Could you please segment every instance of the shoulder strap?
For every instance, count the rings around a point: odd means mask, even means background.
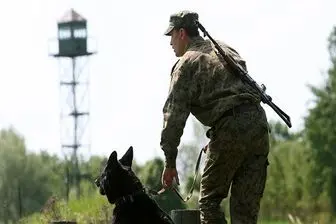
[[[171,70],[170,76],[171,74],[171,77],[174,71],[176,66],[180,60],[180,59],[176,61]]]

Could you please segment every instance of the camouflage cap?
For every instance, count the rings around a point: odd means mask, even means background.
[[[169,26],[165,32],[164,35],[170,36],[171,31],[175,28],[182,28],[191,27],[195,27],[197,26],[195,22],[198,20],[198,14],[194,12],[185,10],[173,14],[170,16],[169,25]]]

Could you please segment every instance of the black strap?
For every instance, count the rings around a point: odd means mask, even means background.
[[[185,199],[184,199],[179,191],[174,187],[173,188],[174,191],[179,197],[182,201],[187,202],[192,197],[193,193],[193,192],[198,175],[199,167],[201,159],[202,152],[205,151],[205,148],[202,148],[199,154],[195,168],[194,179],[188,195]]]
[[[135,199],[136,196],[141,195],[146,193],[145,189],[139,189],[139,190],[131,194],[123,196],[117,199],[115,203],[117,207],[118,206],[119,206],[126,203],[133,203]]]

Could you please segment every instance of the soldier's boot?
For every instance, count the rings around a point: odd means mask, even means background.
[[[200,210],[201,218],[200,216],[201,222],[201,224],[227,224],[224,214],[221,209],[220,206],[220,204],[221,200],[217,200],[211,199],[207,200],[202,199],[204,200],[200,200]]]

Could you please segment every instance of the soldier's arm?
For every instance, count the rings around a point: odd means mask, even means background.
[[[185,61],[182,65],[178,67],[172,74],[172,78],[170,86],[170,90],[166,101],[163,109],[164,121],[163,128],[161,134],[161,138],[160,145],[164,153],[166,160],[164,165],[168,168],[176,168],[177,147],[180,143],[181,136],[182,136],[186,121],[190,113],[190,100],[191,102],[190,86],[192,81],[191,78],[191,71],[188,67],[188,65]]]

